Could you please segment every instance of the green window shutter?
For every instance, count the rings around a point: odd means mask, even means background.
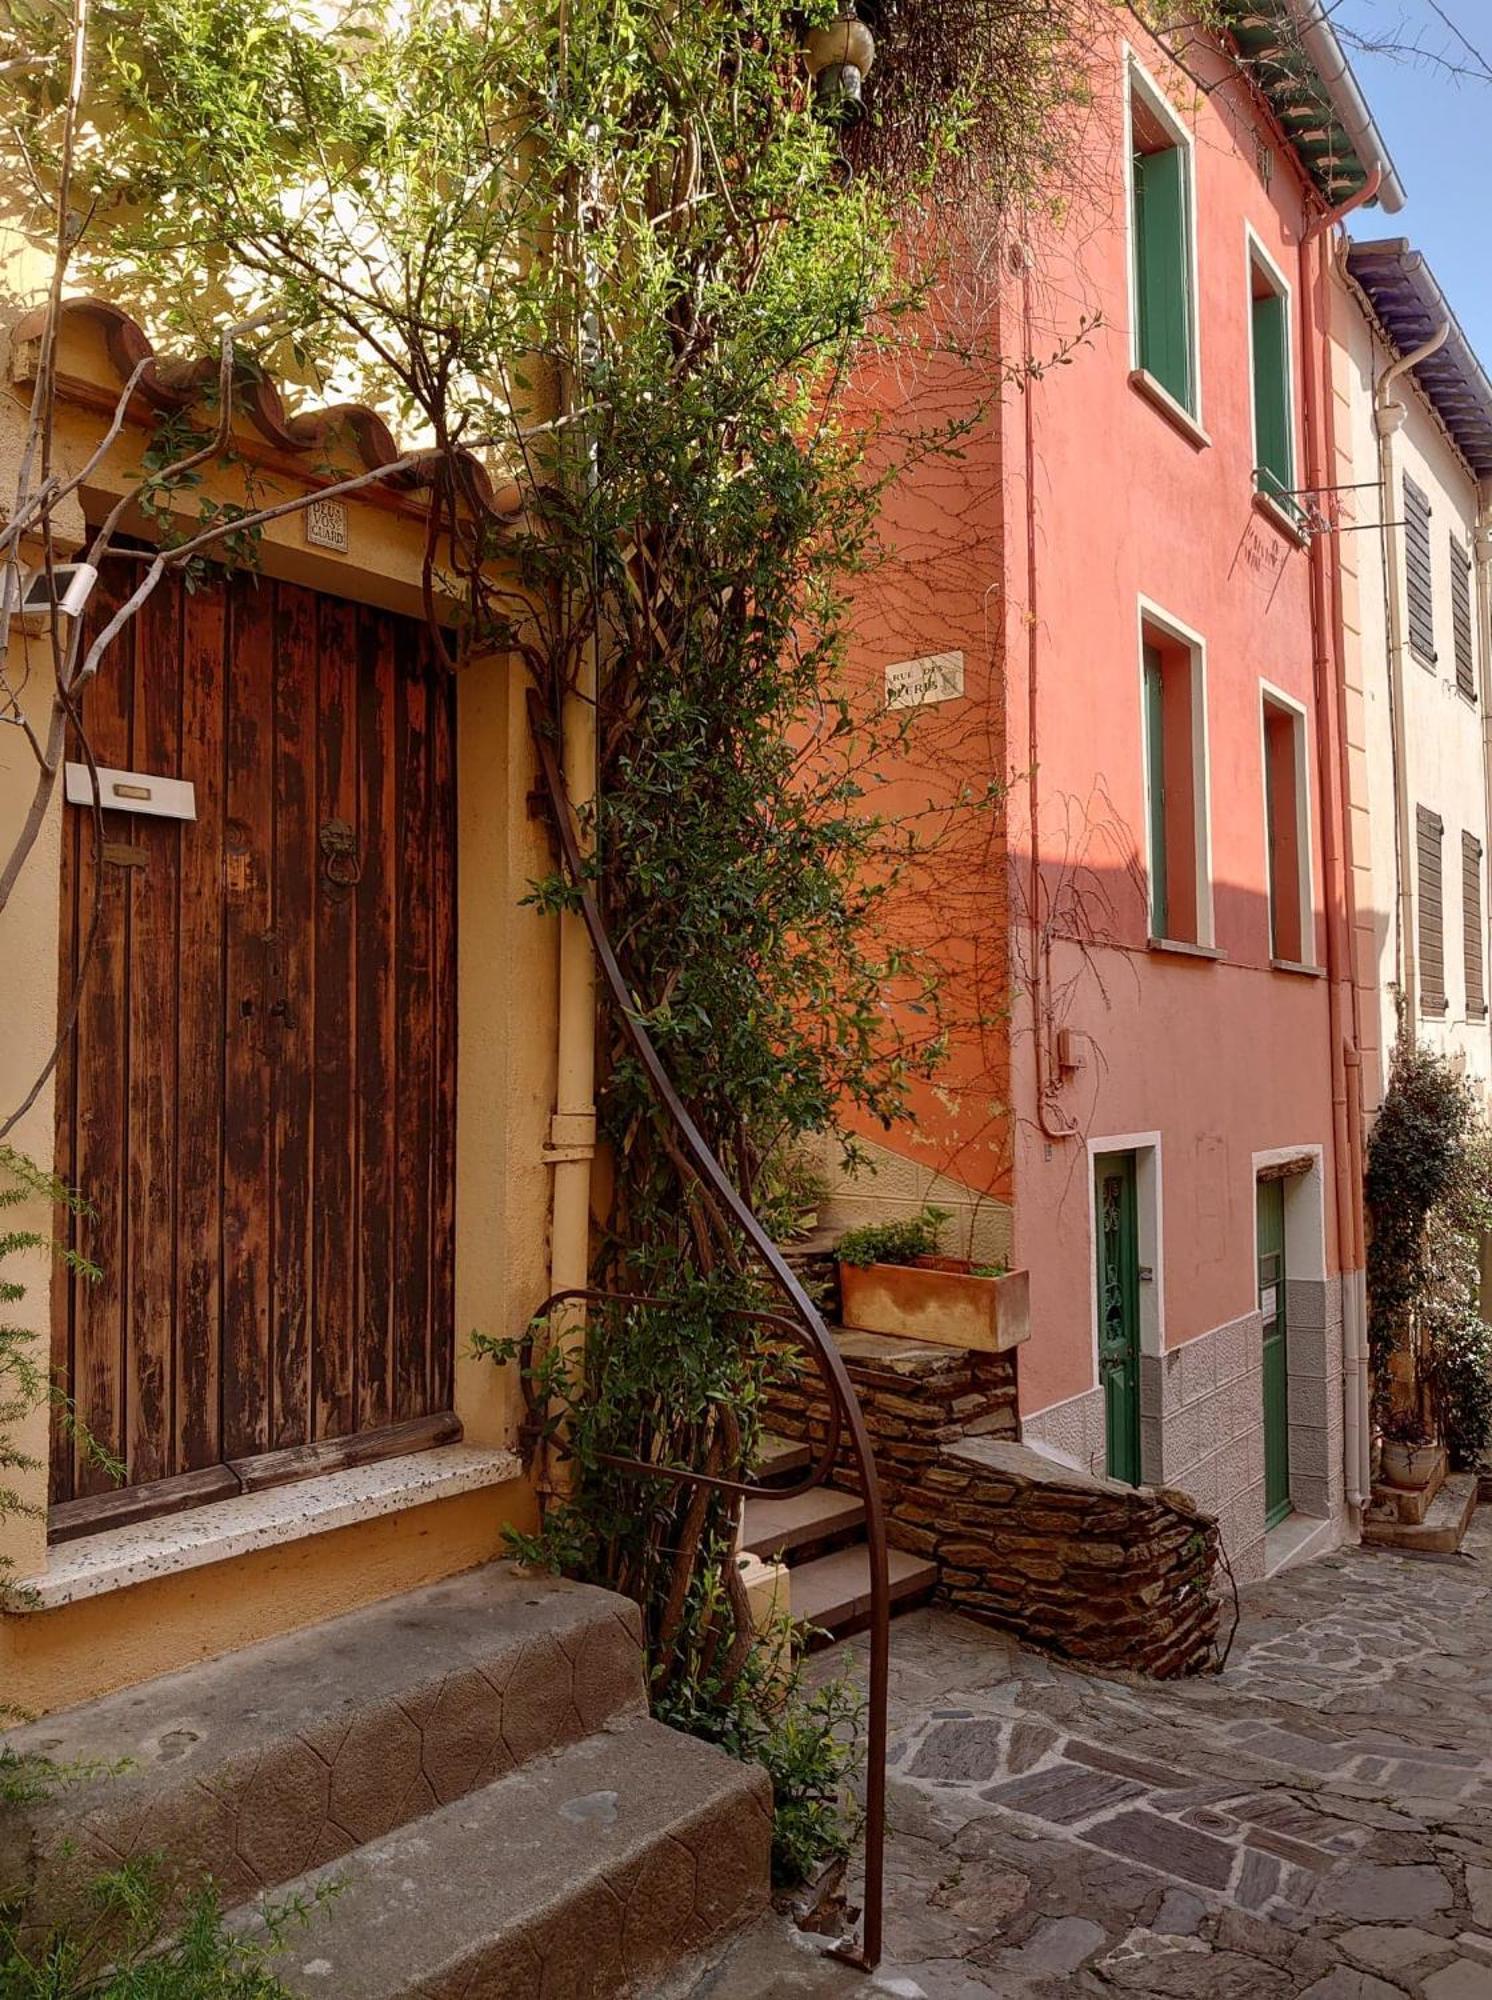
[[[1472,558],[1458,536],[1454,534],[1450,537],[1452,619],[1457,690],[1474,702],[1476,695],[1473,637],[1472,584]]]
[[[1287,306],[1284,297],[1271,293],[1252,301],[1252,333],[1255,445],[1255,460],[1260,491],[1279,497],[1294,488],[1291,414],[1289,404],[1289,368]]]
[[[1437,659],[1434,634],[1434,603],[1430,529],[1431,503],[1423,490],[1406,474],[1403,480],[1404,543],[1409,642],[1412,651],[1427,665],[1433,666]]]
[[[1466,1010],[1468,1017],[1481,1018],[1487,1014],[1481,888],[1482,847],[1474,836],[1462,831],[1462,912]]]
[[[1417,921],[1421,1012],[1442,1014],[1446,1012],[1442,861],[1443,820],[1432,811],[1420,804],[1416,808],[1417,880]]]
[[[1168,880],[1167,876],[1163,675],[1160,649],[1147,644],[1143,650],[1145,749],[1150,845],[1150,920],[1152,937],[1168,937]]]
[[[1190,273],[1190,223],[1185,151],[1180,146],[1134,156],[1134,192],[1139,363],[1187,410],[1194,413],[1194,388],[1192,379]]]

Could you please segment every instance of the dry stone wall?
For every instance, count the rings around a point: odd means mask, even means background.
[[[1204,1671],[1213,1659],[1220,1608],[1211,1590],[1218,1557],[1218,1523],[1178,1491],[1130,1486],[1073,1470],[1020,1443],[1014,1356],[978,1354],[845,1330],[837,1342],[866,1414],[885,1500],[889,1538],[895,1545],[938,1560],[941,1601],[1036,1645],[1087,1665],[1170,1677]],[[768,1422],[781,1435],[818,1442],[827,1434],[827,1409],[815,1377],[807,1376],[772,1393]],[[845,1464],[835,1478],[844,1486],[856,1485],[853,1468]]]

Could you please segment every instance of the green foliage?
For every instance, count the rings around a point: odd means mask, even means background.
[[[429,582],[465,599],[464,646],[521,661],[555,735],[577,701],[594,710],[599,746],[598,798],[582,812],[592,885],[630,984],[629,1012],[651,1034],[693,1120],[745,1192],[782,1220],[772,1163],[853,1113],[888,1125],[941,1052],[945,1025],[929,964],[895,948],[886,915],[927,848],[918,822],[889,823],[872,803],[875,759],[909,727],[845,685],[850,591],[877,560],[880,494],[907,464],[959,450],[984,422],[1009,373],[981,344],[998,317],[980,312],[957,341],[924,312],[947,245],[978,269],[967,205],[907,239],[908,190],[930,193],[963,147],[962,192],[1025,196],[1061,149],[1060,111],[1075,100],[1067,4],[1016,11],[981,0],[967,14],[963,67],[937,53],[938,8],[906,9],[903,55],[922,85],[896,96],[847,171],[838,133],[817,117],[799,44],[805,14],[776,0],[680,10],[671,0],[365,0],[329,11],[298,0],[102,0],[93,17],[85,141],[75,162],[73,280],[119,297],[158,336],[189,334],[212,351],[227,320],[260,319],[248,365],[372,407],[439,452]],[[772,1301],[738,1231],[688,1169],[614,1009],[603,1024],[597,1112],[613,1180],[591,1271],[596,1286],[653,1301],[592,1314],[583,1363],[570,1364],[566,1321],[541,1328],[524,1370],[531,1444],[567,1458],[572,1482],[530,1552],[629,1593],[642,1608],[657,1701],[723,1719],[748,1697],[756,1645],[731,1556],[739,1502],[617,1464],[737,1471],[750,1462],[765,1379],[784,1359],[757,1314]],[[60,154],[58,63],[14,78],[13,182],[50,194]],[[899,433],[852,386],[952,351],[966,370],[950,416],[917,408]],[[463,446],[522,483],[529,511],[517,528],[489,513],[454,453]],[[63,0],[0,0],[27,49],[61,56],[69,20]],[[532,885],[539,909],[573,909],[574,888],[558,872]],[[1009,231],[991,205],[989,264],[1003,256]],[[824,1834],[817,1808],[799,1816],[794,1848]]]
[[[149,1861],[134,1861],[96,1876],[88,1884],[85,1914],[63,1927],[40,1931],[24,1923],[17,1913],[0,1911],[0,1991],[7,2000],[290,2000],[289,1991],[272,1972],[272,1960],[288,1929],[308,1918],[315,1904],[290,1899],[265,1911],[263,1936],[244,1936],[226,1927],[219,1897],[210,1883],[199,1886],[179,1903],[166,1877]]]
[[[43,1403],[50,1406],[57,1421],[73,1430],[88,1456],[117,1476],[120,1469],[97,1442],[77,1428],[70,1403],[53,1384],[44,1342],[29,1328],[17,1322],[9,1312],[26,1296],[26,1283],[16,1274],[15,1261],[29,1254],[58,1259],[75,1273],[91,1281],[99,1276],[98,1268],[69,1246],[57,1243],[46,1230],[4,1220],[28,1202],[43,1203],[77,1216],[88,1213],[86,1201],[14,1147],[0,1143],[0,1522],[21,1515],[35,1516],[39,1510],[24,1498],[14,1483],[18,1476],[41,1469],[17,1436],[19,1428]],[[25,1597],[12,1580],[13,1563],[0,1554],[0,1607]]]
[[[1492,1438],[1492,1333],[1480,1314],[1480,1245],[1492,1221],[1492,1143],[1470,1082],[1454,1073],[1446,1061],[1415,1046],[1399,1050],[1367,1152],[1366,1194],[1372,1227],[1367,1266],[1369,1333],[1380,1423],[1387,1436],[1420,1417],[1418,1396],[1411,1410],[1391,1407],[1389,1361],[1396,1348],[1414,1355],[1416,1387],[1427,1399],[1442,1437],[1458,1464],[1472,1464]]]
[[[802,1657],[794,1658],[792,1637],[786,1622],[763,1637],[734,1688],[688,1681],[658,1707],[663,1720],[720,1744],[741,1759],[762,1764],[772,1781],[774,1803],[773,1880],[781,1888],[797,1887],[825,1863],[848,1854],[855,1830],[846,1810],[848,1777],[857,1756],[863,1703],[849,1680],[832,1678],[810,1686]]]
[[[919,1257],[937,1254],[943,1226],[951,1219],[951,1211],[929,1205],[914,1217],[885,1224],[868,1225],[848,1231],[838,1242],[836,1254],[840,1262],[857,1267],[866,1267],[875,1263],[913,1265]]]

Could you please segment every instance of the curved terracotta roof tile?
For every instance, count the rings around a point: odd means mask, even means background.
[[[266,442],[290,456],[325,451],[338,440],[349,441],[357,460],[369,471],[396,464],[404,454],[387,424],[369,405],[345,403],[289,413],[278,386],[257,368],[241,363],[235,384],[236,407]],[[62,319],[92,324],[101,331],[106,351],[122,385],[143,360],[146,364],[136,390],[151,409],[163,414],[189,408],[217,378],[219,363],[209,355],[190,361],[158,356],[146,330],[117,304],[89,294],[62,302]],[[460,483],[472,504],[512,523],[523,511],[523,492],[515,480],[495,487],[485,466],[473,453],[458,452]],[[45,327],[45,307],[25,315],[12,330],[16,346],[39,339]],[[404,488],[430,487],[434,481],[433,468],[412,467],[389,475],[388,484]]]

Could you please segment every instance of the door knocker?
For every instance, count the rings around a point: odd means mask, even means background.
[[[334,886],[345,888],[354,887],[361,879],[361,865],[357,855],[357,842],[353,827],[346,820],[334,819],[323,823],[319,831],[319,845],[324,858],[323,872],[327,881]]]

